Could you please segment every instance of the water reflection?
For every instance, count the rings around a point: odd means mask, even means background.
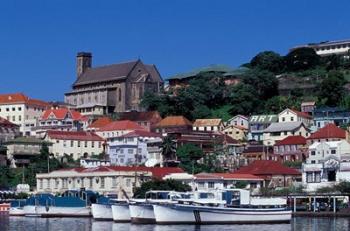
[[[21,231],[25,230],[32,231],[81,231],[227,231],[231,230],[236,231],[240,230],[249,231],[300,231],[336,231],[349,230],[350,218],[293,218],[291,224],[259,225],[205,225],[201,226],[189,225],[135,225],[127,223],[117,223],[101,221],[95,221],[91,219],[79,218],[41,218],[19,217],[0,216],[0,231]]]

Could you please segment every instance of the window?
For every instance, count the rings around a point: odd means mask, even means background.
[[[19,115],[18,120],[19,121],[23,120],[22,119],[21,115]]]
[[[134,153],[133,149],[128,149],[128,154],[133,154]]]
[[[306,179],[307,183],[312,183],[313,181],[313,172],[307,172],[306,175]]]
[[[294,121],[294,117],[291,117],[291,121]]]
[[[15,116],[12,116],[12,121],[15,121]]]
[[[315,177],[314,181],[317,183],[321,182],[321,173],[319,172],[315,172]]]
[[[120,103],[122,100],[122,93],[120,88],[119,87],[118,94],[118,99]]]
[[[13,106],[12,111],[15,111],[15,108]]]
[[[100,187],[103,188],[105,187],[105,177],[101,177],[101,183]]]
[[[215,184],[214,182],[208,182],[208,188],[212,188],[210,189],[214,188]]]
[[[71,140],[70,145],[72,148],[74,146],[74,142],[75,141]]]
[[[18,107],[18,111],[21,111],[23,109],[20,107]]]
[[[117,186],[117,177],[115,176],[113,177],[112,178],[112,188],[116,188]]]
[[[126,186],[127,187],[131,187],[131,179],[127,178],[125,182]]]
[[[331,154],[336,154],[336,150],[334,148],[332,151],[331,149]]]
[[[91,178],[93,177],[89,178],[89,184],[91,190],[93,187],[93,178]]]
[[[285,117],[282,117],[282,121],[284,122],[285,121]]]
[[[98,147],[101,148],[101,142],[98,142]]]
[[[39,181],[39,189],[42,189],[43,187],[43,180],[39,179],[41,180],[37,180]]]
[[[311,160],[311,164],[315,164],[317,162],[315,160]]]
[[[86,149],[88,146],[88,142],[86,140],[84,146]]]
[[[80,147],[80,141],[78,141],[78,147]]]
[[[59,180],[57,178],[55,181],[55,188],[57,189],[59,185]]]
[[[204,187],[204,182],[198,182],[198,189],[203,189]]]

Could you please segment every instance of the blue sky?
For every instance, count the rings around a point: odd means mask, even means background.
[[[68,91],[75,78],[75,56],[78,51],[89,51],[93,53],[93,66],[102,65],[137,59],[139,57],[146,63],[155,63],[164,78],[180,72],[185,72],[191,69],[211,64],[226,64],[234,67],[249,61],[256,53],[266,50],[273,50],[285,55],[292,46],[306,43],[350,38],[349,18],[350,1],[339,1],[269,0],[247,0],[243,1],[223,0],[168,0],[130,0],[126,1],[110,0],[93,1],[85,0],[35,0],[31,1],[5,0],[0,2],[0,93],[23,92],[32,97],[47,100],[63,100],[64,92]]]

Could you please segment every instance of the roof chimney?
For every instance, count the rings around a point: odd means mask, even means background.
[[[89,68],[91,68],[92,64],[92,54],[89,52],[78,52],[76,59],[76,67],[77,77],[78,77],[82,74]]]

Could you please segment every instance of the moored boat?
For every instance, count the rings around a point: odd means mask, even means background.
[[[112,209],[113,221],[116,222],[122,223],[126,222],[130,222],[131,220],[129,206],[129,204],[127,200],[121,200],[116,203],[111,205]]]
[[[282,198],[252,198],[249,191],[240,189],[230,189],[222,191],[222,199],[227,200],[225,205],[218,203],[208,203],[199,200],[195,201],[183,201],[179,200],[177,204],[155,204],[153,205],[156,222],[158,224],[226,224],[235,223],[239,224],[254,223],[286,223],[291,221],[291,210],[287,209],[286,199]]]

